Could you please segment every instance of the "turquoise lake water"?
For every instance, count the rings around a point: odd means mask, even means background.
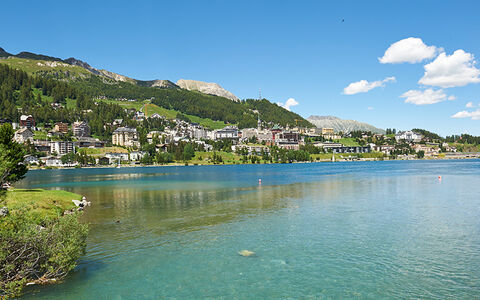
[[[81,219],[90,224],[87,252],[76,269],[62,284],[30,288],[22,299],[186,299],[221,298],[225,299],[332,298],[390,298],[467,299],[480,298],[480,160],[457,161],[403,161],[219,166],[162,167],[107,169],[48,170],[31,171],[20,186],[67,190],[84,195],[93,203]],[[236,253],[244,248],[256,252],[254,257],[242,257]]]

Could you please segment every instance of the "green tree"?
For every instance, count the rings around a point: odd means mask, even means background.
[[[188,144],[184,147],[183,154],[183,159],[186,161],[190,160],[194,157],[195,153],[194,149],[192,145],[193,144]]]
[[[11,124],[6,123],[0,127],[0,186],[7,182],[15,182],[23,178],[28,171],[27,167],[23,163],[24,159],[25,151],[22,145],[14,141],[13,142],[14,132]]]

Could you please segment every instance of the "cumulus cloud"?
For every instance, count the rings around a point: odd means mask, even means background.
[[[417,105],[426,105],[438,103],[447,100],[454,100],[457,98],[454,96],[447,96],[442,89],[437,90],[429,89],[424,90],[410,90],[406,92],[399,97],[406,98],[405,103],[411,103]]]
[[[470,118],[473,120],[480,120],[480,109],[477,109],[477,110],[469,112],[470,111],[460,111],[450,117],[452,118]]]
[[[383,57],[378,58],[379,62],[383,64],[390,63],[402,63],[406,62],[411,63],[417,63],[427,59],[433,58],[441,49],[434,46],[428,46],[419,38],[410,37],[405,39],[398,41],[392,44],[385,52]]]
[[[276,103],[280,106],[284,108],[289,111],[292,109],[289,109],[293,106],[295,106],[299,104],[294,98],[290,98],[284,103],[286,104],[280,103]]]
[[[474,106],[473,102],[469,102],[464,106],[467,108],[473,108]]]
[[[480,82],[480,70],[475,67],[475,63],[474,56],[460,49],[455,51],[452,55],[447,55],[443,52],[432,62],[424,66],[425,72],[423,77],[418,81],[421,84],[446,88],[464,86],[470,83],[476,83]]]
[[[344,88],[343,93],[343,94],[348,95],[353,95],[359,93],[364,93],[378,87],[383,86],[388,82],[394,82],[396,81],[395,77],[388,77],[383,80],[369,82],[366,80],[362,80],[355,82],[351,83],[346,87]]]

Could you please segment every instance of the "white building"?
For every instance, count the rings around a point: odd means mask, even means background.
[[[131,162],[132,161],[140,161],[147,153],[148,152],[142,151],[133,151],[129,154]]]
[[[63,165],[60,159],[52,157],[50,157],[45,160],[45,165],[48,167],[62,167]]]
[[[216,130],[214,133],[215,140],[216,139],[237,139],[239,138],[238,129],[236,126],[227,126],[222,129]]]
[[[248,153],[248,155],[253,155],[251,154],[259,155],[265,152],[268,153],[270,153],[270,148],[266,146],[262,145],[252,145],[245,144],[241,145],[233,145],[232,147],[232,151],[237,152],[241,151],[242,149],[246,149]]]
[[[403,132],[396,133],[395,138],[398,143],[401,140],[403,140],[407,142],[412,142],[416,143],[420,142],[423,137],[422,135],[412,131],[403,131]]]
[[[117,163],[120,161],[129,161],[129,154],[127,153],[107,153],[106,152],[105,157],[109,159],[109,163],[111,164],[113,163]]]
[[[73,142],[69,141],[54,141],[50,142],[50,153],[56,153],[61,156],[71,152],[75,153],[75,146]]]

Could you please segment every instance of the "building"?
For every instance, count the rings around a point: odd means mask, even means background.
[[[56,153],[56,154],[61,156],[71,152],[75,153],[75,146],[73,142],[69,141],[54,141],[50,142],[50,152],[51,154]]]
[[[113,123],[111,124],[114,126],[119,126],[123,123],[123,119],[115,119]]]
[[[381,145],[377,146],[374,146],[373,149],[375,151],[381,152],[387,155],[389,155],[395,150],[395,146],[391,145]]]
[[[428,157],[434,156],[438,156],[438,155],[440,151],[439,147],[427,145],[417,144],[416,143],[413,147],[414,151],[418,153],[419,151],[423,151],[425,156]]]
[[[89,137],[91,132],[90,128],[86,122],[82,121],[83,122],[74,122],[73,127],[73,132],[74,136],[79,137]]]
[[[51,148],[50,143],[51,142],[47,141],[34,140],[34,146],[36,151],[41,152],[49,153]]]
[[[237,139],[239,138],[238,129],[236,126],[227,126],[222,129],[216,130],[214,134],[215,139]]]
[[[116,163],[123,161],[129,161],[129,154],[127,153],[106,153],[105,157],[109,159],[109,164]]]
[[[259,143],[264,142],[267,144],[269,144],[273,142],[273,135],[272,131],[264,129],[247,128],[241,130],[241,138],[244,142],[254,137]]]
[[[160,115],[161,114],[155,113],[153,114],[148,118],[157,119],[166,119],[165,117]]]
[[[416,143],[420,142],[423,137],[422,135],[412,131],[404,131],[396,134],[395,137],[396,141],[398,142],[402,140],[406,141],[407,142],[412,142]]]
[[[26,155],[24,158],[24,163],[26,164],[33,165],[37,165],[39,164],[39,160],[36,156],[30,155]]]
[[[132,161],[140,161],[147,153],[148,152],[142,151],[133,151],[129,154],[131,162]]]
[[[284,131],[279,133],[274,136],[274,141],[275,145],[281,148],[289,150],[299,150],[300,142],[300,137],[298,132],[290,131]]]
[[[372,151],[371,150],[370,146],[348,146],[334,147],[330,147],[326,146],[328,147],[324,147],[324,149],[329,150],[331,150],[332,153],[369,153]]]
[[[76,145],[80,148],[102,148],[105,146],[105,142],[101,141],[98,139],[90,137],[79,137],[76,143]]]
[[[232,151],[237,152],[237,153],[242,150],[244,149],[247,150],[249,156],[250,155],[254,154],[256,155],[260,155],[264,153],[270,153],[270,148],[266,146],[262,145],[252,145],[245,144],[241,145],[233,145],[232,147]]]
[[[32,115],[22,115],[20,118],[20,127],[23,128],[30,128],[28,129],[35,127],[35,121]]]
[[[59,132],[64,134],[68,133],[68,123],[58,122],[59,123],[55,123],[54,130],[54,131]]]
[[[19,143],[24,143],[28,141],[33,141],[33,137],[34,135],[32,131],[29,128],[25,127],[15,132],[14,136],[14,140]]]
[[[63,165],[60,159],[53,157],[48,157],[50,158],[46,158],[44,162],[47,167],[62,167]]]
[[[140,111],[136,111],[134,116],[133,119],[140,122],[144,120],[146,116],[145,117],[145,113]]]
[[[121,146],[130,147],[140,147],[140,144],[138,140],[138,136],[136,128],[123,127],[119,127],[113,132],[112,137],[112,144]]]
[[[191,129],[191,137],[196,140],[205,139],[207,138],[207,130],[201,126],[197,125],[193,125]]]
[[[333,135],[335,133],[333,128],[322,128],[321,130],[321,134],[324,135]]]

